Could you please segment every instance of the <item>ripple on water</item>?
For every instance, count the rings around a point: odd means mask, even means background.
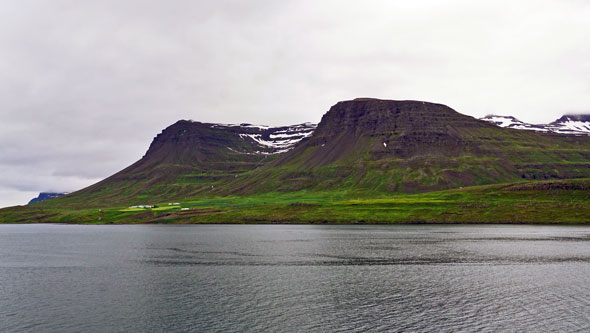
[[[231,332],[286,331],[423,331],[441,332],[470,331],[590,331],[590,229],[569,227],[453,226],[118,226],[86,227],[82,226],[0,226],[0,331],[227,331]]]

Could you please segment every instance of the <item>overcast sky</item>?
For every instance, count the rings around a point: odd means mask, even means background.
[[[459,112],[478,117],[488,114],[514,115],[524,121],[535,123],[551,122],[563,114],[590,112],[590,0],[528,1],[366,1],[276,1],[203,1],[95,0],[49,1],[12,0],[0,1],[0,207],[25,203],[42,191],[75,191],[110,175],[141,158],[155,135],[180,118],[211,122],[281,125],[317,121],[337,101],[363,97],[424,100],[446,104]]]

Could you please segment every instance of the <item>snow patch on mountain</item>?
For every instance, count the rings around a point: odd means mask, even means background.
[[[538,124],[540,125],[525,123],[511,116],[489,115],[480,119],[494,124],[500,127],[534,131],[541,132],[545,132],[562,134],[581,135],[590,135],[590,115],[566,115],[549,124]]]
[[[501,127],[503,127],[520,126],[524,124],[523,122],[513,117],[509,116],[497,116],[491,115],[493,116],[487,116],[481,119],[486,121],[491,122]]]
[[[255,128],[263,130],[266,130],[271,128],[270,126],[262,125],[255,125],[247,123],[243,123],[239,125],[242,127],[249,128]]]
[[[557,120],[547,125],[551,130],[557,133],[568,134],[585,134],[590,135],[590,115],[565,115]]]
[[[243,152],[228,148],[233,152],[247,154],[268,155],[284,153],[292,149],[298,143],[302,140],[311,136],[318,124],[308,123],[278,127],[272,127],[264,125],[255,125],[244,123],[238,125],[234,124],[222,124],[216,123],[209,126],[215,128],[225,127],[230,128],[243,140],[247,140],[255,143],[260,149],[253,152]]]

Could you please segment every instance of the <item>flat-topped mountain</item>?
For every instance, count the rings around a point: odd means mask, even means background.
[[[306,157],[306,166],[320,166],[351,158],[356,159],[361,155],[371,154],[374,160],[384,157],[401,158],[408,158],[418,155],[445,155],[468,149],[467,144],[461,133],[476,128],[490,128],[487,124],[468,116],[463,115],[444,105],[418,101],[399,101],[362,98],[337,103],[324,115],[313,136],[304,144],[299,147],[292,153],[281,158],[282,163],[288,163],[292,159],[300,159],[297,155],[303,150],[315,150]]]
[[[541,179],[590,177],[590,137],[560,135],[531,131],[517,131],[461,114],[444,105],[420,101],[403,101],[363,98],[336,103],[325,115],[317,126],[308,123],[281,127],[254,126],[249,124],[229,125],[180,121],[163,130],[154,140],[142,159],[116,174],[96,184],[58,200],[63,204],[84,205],[142,204],[148,199],[152,202],[205,196],[238,195],[305,190],[320,191],[372,191],[376,193],[419,192],[467,186],[519,181],[525,179]],[[584,120],[565,117],[561,123]]]
[[[323,117],[316,130],[310,138],[296,145],[294,149],[282,155],[257,172],[248,174],[218,188],[219,193],[256,193],[261,191],[330,190],[337,188],[351,190],[362,188],[382,192],[418,192],[467,186],[517,181],[524,179],[540,179],[585,177],[590,176],[590,138],[584,137],[551,135],[526,131],[517,131],[501,128],[490,123],[461,114],[444,105],[418,101],[401,101],[363,98],[336,103]]]

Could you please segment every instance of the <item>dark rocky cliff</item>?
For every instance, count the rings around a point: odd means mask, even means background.
[[[414,156],[433,154],[444,156],[453,155],[477,149],[466,134],[473,130],[492,127],[489,124],[459,113],[444,105],[418,101],[402,101],[361,98],[337,103],[324,115],[311,139],[280,159],[280,163],[288,163],[293,158],[301,160],[297,155],[311,147],[317,148],[306,158],[305,166],[312,167],[325,165],[348,159],[355,159],[362,155],[370,154],[376,159],[387,157],[394,158],[410,158]]]
[[[401,131],[406,132],[414,130],[426,130],[446,132],[449,125],[456,127],[481,126],[480,122],[470,117],[461,114],[444,105],[419,101],[407,101],[385,100],[365,98],[360,98],[349,101],[340,102],[334,105],[323,117],[316,131],[316,135],[330,136],[335,133],[350,132],[356,135],[363,134],[379,134],[394,131]]]

